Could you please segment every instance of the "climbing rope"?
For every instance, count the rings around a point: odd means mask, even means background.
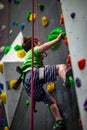
[[[31,120],[30,126],[30,130],[33,130],[34,128],[34,110],[33,112],[34,106],[34,15],[32,15],[32,20],[33,18],[32,23],[32,44],[31,42],[32,46],[31,44],[32,48],[32,67],[31,80],[31,101],[30,114],[30,122]],[[32,14],[34,14],[34,0],[32,0]]]
[[[39,21],[38,8],[38,0],[36,0],[36,8],[37,20],[37,30],[38,36],[38,40],[40,40],[40,30]]]

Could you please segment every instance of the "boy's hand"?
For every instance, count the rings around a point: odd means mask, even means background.
[[[58,40],[59,42],[62,38],[63,31],[62,33],[58,35]]]

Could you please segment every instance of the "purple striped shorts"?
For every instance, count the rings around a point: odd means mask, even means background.
[[[44,84],[48,82],[51,82],[56,81],[56,66],[54,65],[46,67],[44,69],[44,80],[43,81],[39,80],[39,68],[35,68],[34,73],[34,98],[37,102],[40,98],[42,102],[46,104],[50,104],[48,105],[52,104],[53,101],[51,99],[49,94],[44,90],[43,85]],[[24,83],[24,87],[27,92],[27,93],[30,97],[31,91],[31,71],[28,71],[25,75]],[[42,100],[41,98],[42,96]]]

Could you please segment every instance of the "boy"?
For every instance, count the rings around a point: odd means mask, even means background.
[[[65,77],[65,73],[67,69],[66,65],[65,64],[61,64],[57,65],[47,66],[45,67],[43,64],[43,56],[44,52],[54,45],[62,39],[62,34],[60,34],[57,38],[52,41],[44,43],[45,44],[41,44],[41,42],[36,38],[34,38],[34,100],[37,101],[41,101],[45,104],[49,104],[50,106],[51,111],[56,121],[53,127],[53,130],[59,130],[63,128],[63,120],[60,114],[59,110],[57,106],[57,104],[54,98],[52,97],[46,92],[45,91],[43,87],[43,84],[48,83],[46,82],[56,81],[57,75],[59,75],[64,81]],[[26,91],[29,96],[30,96],[31,92],[30,93],[31,85],[31,70],[32,66],[31,68],[32,60],[32,51],[31,46],[32,38],[30,37],[24,37],[22,45],[23,49],[27,52],[26,55],[25,60],[22,66],[23,75],[24,77],[23,84]],[[43,72],[44,74],[43,79],[40,79],[40,68],[42,68],[43,66]]]

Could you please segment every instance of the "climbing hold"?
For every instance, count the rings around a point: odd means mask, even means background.
[[[20,2],[20,0],[14,0],[14,4],[19,4]]]
[[[50,111],[51,109],[50,110],[50,105],[48,104],[46,104],[47,109]]]
[[[78,122],[78,124],[81,129],[82,130],[82,120],[83,119],[79,118],[77,124]]]
[[[10,88],[14,88],[13,87],[17,81],[18,80],[11,80],[9,84]]]
[[[7,28],[6,27],[5,25],[1,25],[1,31],[3,31]]]
[[[31,13],[29,20],[31,23],[34,19],[35,22],[36,18],[36,13],[33,14]]]
[[[67,57],[67,60],[66,61],[69,66],[72,66],[71,61],[70,52]]]
[[[0,89],[4,90],[3,89],[4,87],[2,83],[0,83]]]
[[[8,130],[10,129],[6,126],[5,125],[4,130]]]
[[[64,16],[65,15],[61,14],[60,19],[60,24],[64,24]]]
[[[0,93],[0,98],[5,105],[6,101],[6,93],[2,93],[1,95]]]
[[[3,53],[5,48],[5,46],[1,46],[3,47],[0,47],[0,53]]]
[[[15,84],[16,84],[17,80],[15,78],[13,81],[12,79],[9,83],[10,88],[13,89]],[[18,89],[21,87],[19,84]]]
[[[81,87],[81,80],[77,77],[75,80],[77,87]]]
[[[6,125],[5,119],[3,117],[1,120],[1,125],[3,129]]]
[[[72,12],[71,14],[71,18],[74,19],[76,14],[74,13],[76,12]]]
[[[5,6],[0,2],[0,10],[4,9]]]
[[[64,42],[67,47],[68,45],[68,39],[66,34],[63,39],[64,39]]]
[[[0,63],[0,72],[3,73],[3,65],[4,64]]]
[[[76,87],[75,86],[74,80],[72,76],[69,76],[69,82],[72,87]]]
[[[46,27],[47,25],[48,27],[49,22],[47,17],[45,16],[43,16],[42,19],[42,25]]]
[[[14,48],[15,51],[22,50],[24,48],[20,45],[16,45]]]
[[[30,19],[31,12],[28,12],[26,18],[29,23],[29,17]]]
[[[20,2],[20,0],[16,0],[16,4],[19,4]]]
[[[9,34],[12,34],[13,32],[12,28],[9,32]]]
[[[18,26],[19,24],[20,23],[16,21],[15,25]]]
[[[85,111],[87,111],[87,97],[86,100],[84,102],[83,106]]]
[[[18,52],[17,50],[17,55],[19,58],[23,58],[26,54],[27,53],[23,50],[19,50]]]
[[[20,28],[21,26],[22,31],[25,27],[25,23],[21,23]]]
[[[16,25],[16,20],[13,20],[12,25]]]
[[[48,41],[51,41],[57,38],[59,34],[63,32],[62,28],[56,28],[50,32],[48,36]],[[52,45],[51,49],[54,50],[59,46],[60,42],[56,43],[53,47]]]
[[[66,32],[63,32],[62,35],[63,40],[66,35]]]
[[[28,105],[30,104],[30,100],[26,100],[25,104]]]
[[[41,11],[45,10],[44,9],[44,4],[39,3],[38,6]]]
[[[11,45],[7,45],[4,49],[4,54],[6,54],[10,51],[11,47]]]
[[[80,60],[79,58],[78,65],[79,69],[82,70],[83,70],[86,64],[86,59],[85,58],[81,58]]]
[[[55,86],[54,82],[50,82],[47,86],[47,90],[49,94],[50,93],[54,91],[55,87]]]

